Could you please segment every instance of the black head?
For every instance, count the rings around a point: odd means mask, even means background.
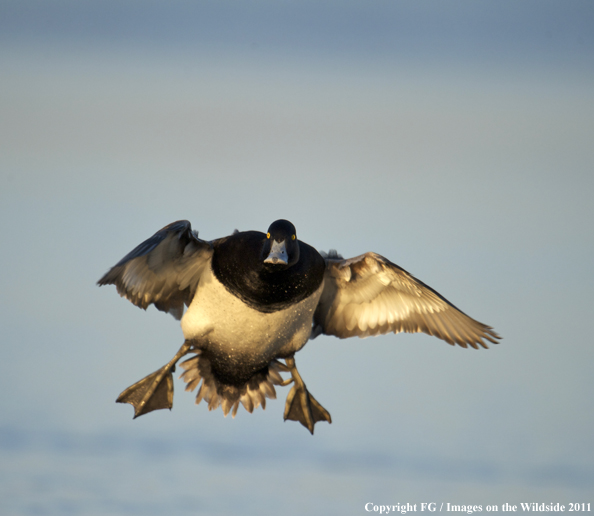
[[[272,223],[269,228],[263,245],[262,254],[263,263],[273,268],[285,268],[293,265],[299,261],[299,246],[294,225],[290,222],[286,220],[281,219]]]

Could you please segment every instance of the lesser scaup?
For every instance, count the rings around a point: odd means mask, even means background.
[[[195,404],[204,399],[210,410],[221,406],[224,413],[235,415],[240,403],[250,412],[260,405],[265,408],[266,398],[276,399],[275,385],[293,384],[286,401],[284,419],[299,421],[313,434],[315,422],[332,420],[330,415],[308,391],[295,365],[294,356],[309,340],[323,334],[345,338],[355,336],[364,337],[392,332],[423,332],[440,338],[453,345],[488,348],[485,341],[496,343],[500,338],[491,328],[467,316],[434,290],[382,256],[371,252],[347,260],[333,251],[323,256],[312,247],[297,239],[295,226],[287,220],[276,220],[266,234],[256,231],[236,232],[230,236],[208,242],[200,239],[187,220],[169,224],[131,251],[98,281],[98,285],[115,284],[119,294],[145,310],[150,304],[180,320],[185,342],[169,363],[122,392],[116,401],[133,404],[136,417],[156,409],[171,408],[173,401],[173,372],[178,361],[187,354],[194,355],[180,364],[187,391],[192,391],[201,383]],[[284,381],[281,372],[289,372],[292,376]]]

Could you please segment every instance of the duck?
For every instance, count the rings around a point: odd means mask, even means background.
[[[134,406],[134,418],[155,410],[173,408],[174,374],[179,359],[191,355],[181,363],[181,377],[189,393],[197,388],[196,405],[204,400],[210,411],[221,407],[225,417],[231,412],[234,418],[241,404],[250,414],[258,407],[266,408],[266,399],[276,399],[276,388],[292,385],[285,402],[284,419],[299,422],[313,435],[316,422],[332,422],[330,414],[308,390],[295,364],[295,355],[309,341],[321,335],[335,336],[341,339],[404,332],[411,333],[422,332],[461,347],[488,348],[487,342],[497,344],[501,338],[492,328],[469,317],[436,291],[381,255],[370,252],[346,260],[334,250],[322,252],[298,239],[295,225],[281,218],[272,223],[266,232],[235,230],[231,235],[210,241],[201,240],[188,220],[176,221],[164,227],[127,254],[97,282],[99,286],[114,285],[121,296],[144,310],[151,305],[180,321],[185,342],[169,362],[123,391],[115,401]]]

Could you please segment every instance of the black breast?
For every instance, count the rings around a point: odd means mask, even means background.
[[[305,299],[314,293],[322,283],[325,267],[324,258],[312,247],[299,241],[300,258],[298,262],[292,266],[284,269],[276,265],[263,265],[262,247],[266,237],[262,232],[249,231],[235,234],[215,244],[212,262],[213,271],[218,280],[234,295],[256,310],[266,313],[270,313],[287,308]]]

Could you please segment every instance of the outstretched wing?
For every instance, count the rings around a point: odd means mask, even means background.
[[[169,224],[134,249],[115,265],[98,281],[98,285],[115,284],[119,294],[137,306],[146,309],[152,302],[158,310],[171,313],[176,319],[182,319],[184,303],[189,305],[195,293],[202,271],[212,255],[213,249],[211,243],[199,239],[191,229],[190,221],[183,220]]]
[[[484,339],[496,344],[499,337],[492,328],[467,316],[434,290],[398,266],[378,254],[370,252],[347,260],[326,258],[326,266],[324,289],[314,316],[314,327],[312,333],[314,337],[322,333],[343,338],[355,336],[364,337],[392,332],[423,332],[440,338],[453,345],[456,343],[463,347],[471,346],[478,349],[478,344],[487,349]]]

